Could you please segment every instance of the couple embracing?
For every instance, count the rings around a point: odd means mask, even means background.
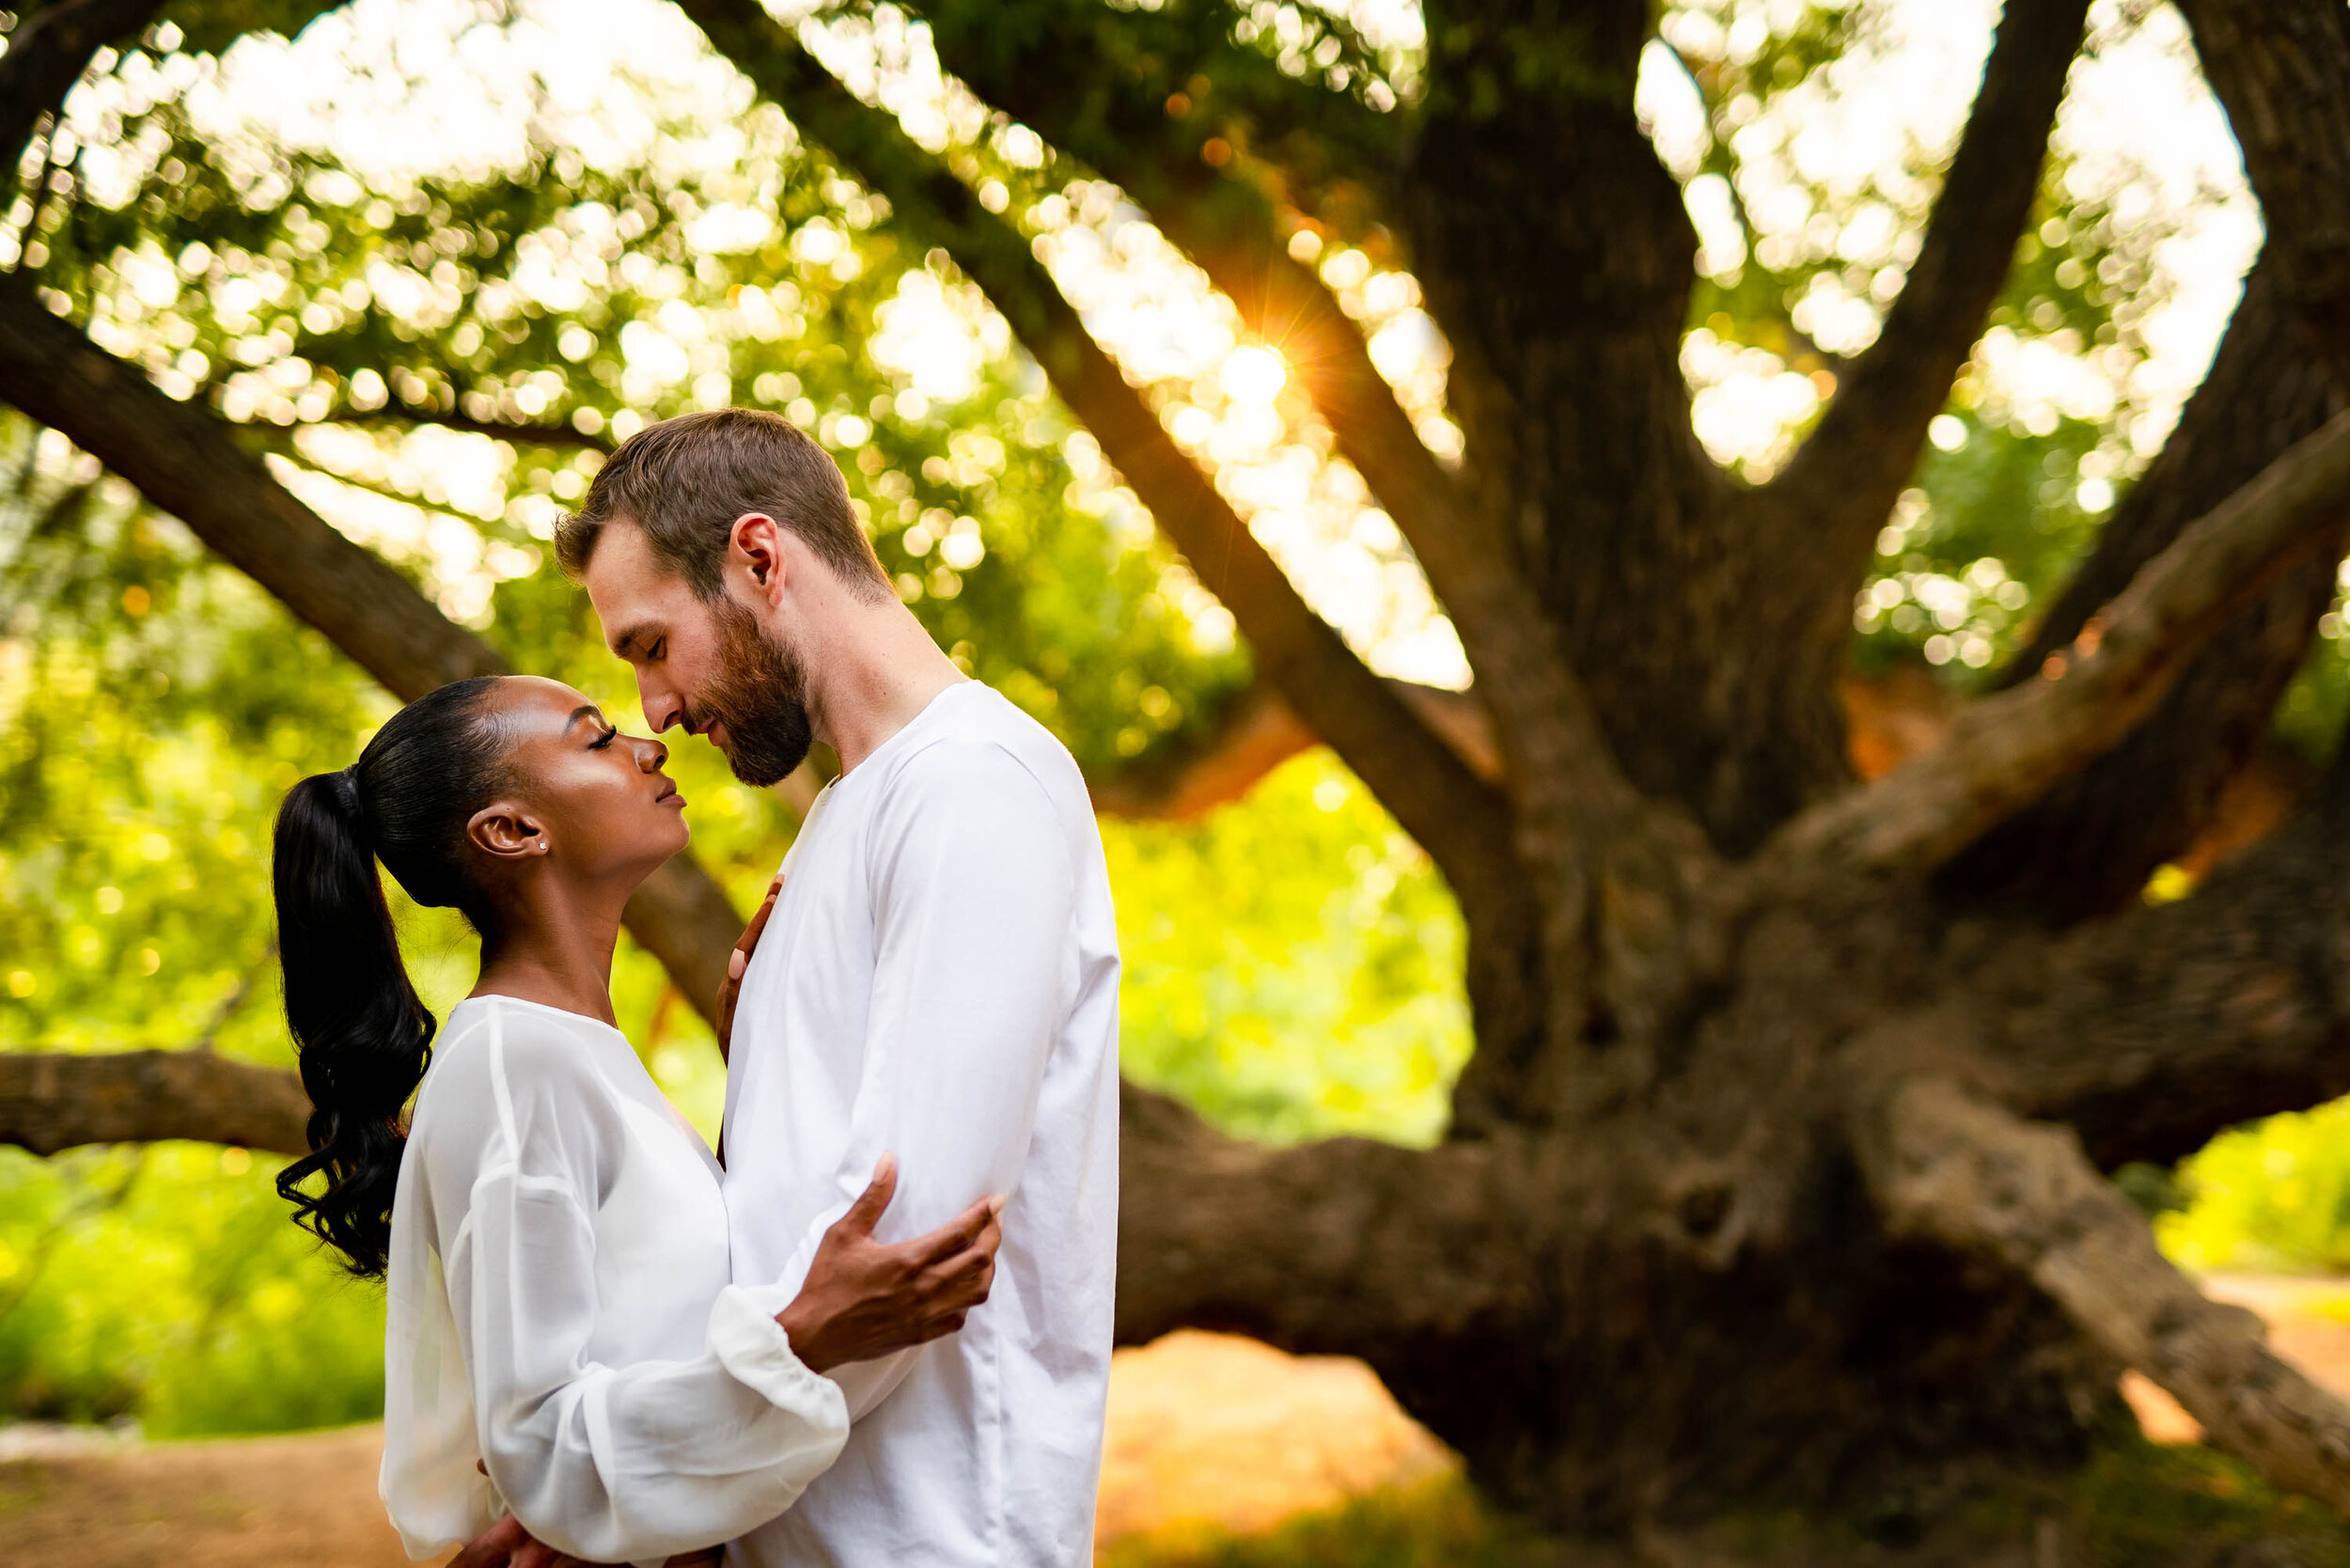
[[[310,1155],[280,1179],[306,1224],[388,1290],[384,1501],[414,1557],[458,1546],[465,1568],[568,1562],[1072,1566],[1089,1560],[1111,1335],[1117,1193],[1117,949],[1107,877],[1085,785],[1066,749],[994,691],[961,675],[893,594],[828,454],[784,419],[729,409],[650,426],[613,454],[556,543],[637,683],[650,725],[708,736],[746,783],[776,784],[822,739],[840,756],[733,961],[720,1018],[729,1058],[722,1167],[658,1091],[614,1022],[608,975],[624,903],[689,837],[660,741],[623,734],[575,690],[529,676],[455,682],[400,710],[348,769],[298,783],[280,810],[274,860],[288,1012],[313,1109]],[[459,908],[482,935],[479,981],[438,1029],[404,973],[375,863],[424,905]]]

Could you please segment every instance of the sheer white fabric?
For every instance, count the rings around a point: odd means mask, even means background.
[[[785,1511],[838,1453],[849,1429],[841,1389],[799,1362],[775,1318],[797,1287],[730,1285],[728,1228],[716,1167],[697,1134],[667,1105],[619,1032],[588,1017],[512,998],[489,996],[459,1003],[442,1032],[418,1097],[397,1188],[389,1268],[384,1499],[412,1558],[424,1558],[478,1535],[508,1509],[539,1539],[586,1560],[648,1563],[728,1539]]]
[[[890,1241],[923,1232],[991,1192],[1010,1195],[993,1294],[954,1337],[838,1372],[856,1423],[840,1459],[792,1509],[729,1547],[730,1568],[1081,1567],[1089,1561],[1112,1325],[1118,1183],[1117,945],[1110,889],[1091,806],[1076,764],[1053,736],[984,684],[965,682],[943,691],[917,717],[830,787],[786,860],[786,882],[739,996],[728,1091],[726,1186],[737,1276],[796,1281],[884,1151],[897,1153],[901,1185],[879,1233]]]

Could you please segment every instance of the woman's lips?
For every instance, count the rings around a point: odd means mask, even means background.
[[[682,808],[686,803],[685,798],[678,791],[673,783],[668,783],[662,793],[656,797],[654,804],[658,806],[669,806]]]

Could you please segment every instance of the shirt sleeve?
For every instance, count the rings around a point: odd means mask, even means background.
[[[870,843],[875,951],[863,1071],[850,1136],[835,1177],[836,1198],[804,1232],[783,1278],[802,1279],[822,1233],[864,1189],[882,1153],[896,1153],[900,1182],[878,1234],[901,1241],[944,1225],[981,1197],[1016,1191],[1030,1140],[1045,1067],[1076,990],[1075,870],[1066,836],[1045,789],[1010,751],[990,741],[941,741],[909,760],[878,807]],[[861,1419],[903,1381],[919,1348],[834,1370],[852,1419]]]
[[[713,1308],[704,1353],[694,1359],[602,1366],[588,1356],[599,1311],[593,1214],[599,1171],[625,1125],[595,1117],[590,1089],[552,1061],[544,1074],[519,1060],[493,1061],[493,1089],[508,1137],[472,1184],[466,1211],[446,1254],[446,1292],[472,1390],[482,1459],[500,1499],[535,1537],[575,1557],[595,1561],[650,1561],[733,1538],[784,1512],[837,1457],[848,1432],[841,1389],[799,1362],[774,1316],[790,1299],[777,1288],[727,1288]]]

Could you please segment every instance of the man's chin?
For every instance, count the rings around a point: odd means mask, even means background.
[[[755,788],[767,789],[776,786],[795,772],[807,754],[808,746],[803,745],[795,754],[779,754],[754,747],[756,755],[743,756],[729,749],[725,752],[730,770],[738,781]]]

